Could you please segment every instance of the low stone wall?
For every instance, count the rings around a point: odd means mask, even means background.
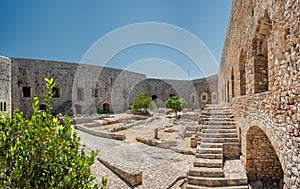
[[[132,168],[124,167],[123,165],[115,163],[105,159],[102,157],[98,157],[98,160],[103,164],[109,168],[119,176],[132,186],[136,186],[142,184],[142,180],[143,172],[140,170],[139,170]]]
[[[169,148],[177,146],[177,141],[171,140],[161,140],[148,138],[136,137],[136,140],[139,142],[152,146],[154,146],[162,148]]]
[[[238,159],[240,157],[241,153],[241,147],[239,143],[226,143],[224,144],[223,145],[223,157],[226,159]]]
[[[110,138],[118,140],[125,140],[126,138],[127,137],[123,134],[120,134],[105,132],[96,131],[88,128],[82,125],[76,124],[78,125],[74,125],[74,128],[87,133],[95,136],[107,138]]]

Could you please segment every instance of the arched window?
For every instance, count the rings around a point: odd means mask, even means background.
[[[110,111],[110,107],[109,103],[104,103],[103,106],[103,111],[107,113],[111,112]]]
[[[257,31],[252,43],[252,47],[254,59],[254,93],[258,93],[268,91],[269,84],[268,83],[268,39],[270,35],[272,28],[272,24],[267,12],[265,11],[264,17],[260,19],[258,23],[258,28],[255,30]]]

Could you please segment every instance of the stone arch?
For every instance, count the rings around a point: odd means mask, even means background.
[[[252,126],[247,130],[246,135],[246,166],[245,166],[248,178],[250,182],[260,180],[264,184],[272,184],[272,186],[275,182],[278,189],[283,189],[283,178],[284,174],[280,160],[278,155],[278,151],[275,150],[276,146],[274,148],[274,141],[270,140],[266,133],[258,126]]]
[[[153,101],[157,99],[157,95],[152,95],[152,99]]]
[[[241,97],[242,95],[246,95],[246,74],[245,69],[246,59],[246,55],[244,50],[242,50],[240,54],[239,61],[239,65],[240,81],[240,93]]]
[[[258,22],[255,36],[252,43],[252,49],[254,60],[254,93],[258,93],[268,91],[269,86],[268,71],[268,39],[271,33],[272,27],[272,23],[268,14],[266,10],[263,17],[258,20]]]
[[[103,103],[103,111],[107,113],[111,112],[110,111],[110,104],[106,102],[107,103]]]

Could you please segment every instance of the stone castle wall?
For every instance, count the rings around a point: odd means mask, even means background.
[[[12,78],[11,85],[12,91],[11,98],[13,99],[12,104],[12,109],[19,109],[29,116],[32,112],[31,108],[32,98],[34,94],[40,97],[41,109],[44,109],[43,96],[46,90],[44,78],[54,78],[56,85],[55,89],[56,93],[52,99],[53,113],[58,114],[58,113],[79,114],[92,114],[104,112],[122,112],[127,111],[134,100],[135,96],[141,92],[145,91],[151,96],[156,96],[156,101],[159,107],[164,107],[164,103],[172,94],[179,95],[180,98],[184,98],[188,103],[187,107],[195,109],[204,107],[205,103],[215,103],[218,101],[212,99],[212,95],[215,95],[217,91],[217,75],[206,78],[191,81],[169,80],[149,79],[143,74],[136,73],[112,68],[91,65],[52,61],[15,58],[11,58],[11,68]]]
[[[10,59],[0,56],[0,81],[1,85],[0,86],[0,113],[6,115],[6,111],[10,111],[11,109],[11,63]]]
[[[299,49],[300,41],[300,0],[283,0],[279,1],[271,0],[233,0],[233,4],[221,61],[218,77],[219,102],[226,102],[231,104],[236,117],[241,131],[242,143],[242,157],[249,169],[249,162],[254,161],[263,164],[268,164],[267,159],[257,154],[253,154],[249,156],[250,145],[252,140],[249,134],[254,127],[259,127],[267,137],[274,151],[273,156],[276,154],[283,172],[283,176],[284,188],[300,188],[300,154],[299,150],[300,140],[300,53]],[[258,166],[251,167],[248,171],[248,177],[251,173],[251,178],[258,178],[262,171],[268,171],[269,173],[264,172],[265,175],[276,175],[278,170],[276,168],[276,162],[274,159],[272,166],[264,170]],[[264,148],[262,143],[256,143],[255,148]]]

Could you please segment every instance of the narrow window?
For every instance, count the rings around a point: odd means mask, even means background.
[[[53,97],[58,98],[60,97],[60,91],[58,87],[54,87],[53,90]]]
[[[6,111],[6,102],[3,102],[3,111]]]
[[[240,95],[246,95],[246,77],[245,68],[246,56],[243,50],[242,49],[242,53],[241,51],[239,62],[240,61],[239,67],[240,71]]]
[[[0,102],[0,111],[3,111],[3,102]]]
[[[231,78],[231,82],[232,86],[231,84],[232,94],[232,99],[235,95],[235,91],[234,78],[234,72],[232,67]]]
[[[22,90],[22,97],[31,97],[31,88],[29,87],[23,87]]]

